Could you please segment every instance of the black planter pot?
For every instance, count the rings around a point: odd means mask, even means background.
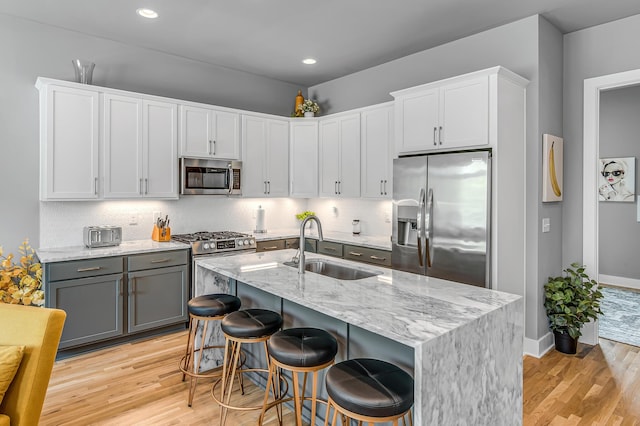
[[[554,331],[555,342],[555,346],[556,350],[562,353],[569,354],[576,354],[577,350],[577,343],[578,339],[573,338],[567,333],[556,331]]]

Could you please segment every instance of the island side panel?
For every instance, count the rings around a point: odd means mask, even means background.
[[[485,315],[471,323],[451,331],[424,344],[422,349],[416,348],[416,361],[422,368],[416,372],[416,380],[420,380],[415,398],[420,398],[420,413],[416,413],[417,424],[443,424],[507,426],[522,425],[522,405],[523,392],[522,377],[523,329],[523,298],[518,300]]]
[[[227,277],[200,266],[196,266],[194,273],[195,284],[193,297],[209,294],[223,293],[235,295],[236,291],[235,286],[235,281]],[[204,352],[201,362],[201,371],[210,370],[223,364],[224,351],[223,347],[218,349],[212,349]],[[210,321],[208,325],[207,333],[209,337],[205,340],[205,345],[210,346],[224,346],[224,336],[221,330],[219,321]],[[201,326],[196,333],[196,347],[200,348],[201,344],[202,328]]]

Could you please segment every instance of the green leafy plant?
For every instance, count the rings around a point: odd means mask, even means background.
[[[545,293],[545,300],[544,304],[549,321],[550,330],[568,334],[576,340],[581,336],[581,327],[586,323],[602,314],[600,307],[600,300],[603,296],[596,281],[592,279],[586,274],[584,265],[574,262],[571,267],[564,270],[563,276],[550,277],[544,287]]]
[[[311,216],[316,214],[312,211],[304,211],[304,212],[297,214],[296,213],[296,218],[301,221],[305,219],[306,217]]]

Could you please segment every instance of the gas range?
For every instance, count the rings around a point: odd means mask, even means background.
[[[252,249],[256,248],[255,238],[251,235],[242,233],[229,231],[209,232],[198,232],[190,234],[180,234],[172,235],[171,239],[185,243],[190,244],[193,256],[226,252]]]

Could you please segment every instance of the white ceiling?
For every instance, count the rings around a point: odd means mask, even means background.
[[[133,45],[152,49],[220,66],[252,73],[304,86],[311,86],[526,17],[539,13],[565,33],[640,13],[640,0],[225,0],[0,0],[0,13],[11,15]],[[134,13],[140,6],[155,9],[160,15],[156,20],[147,20]],[[302,65],[301,60],[309,55],[319,61],[311,66]]]

